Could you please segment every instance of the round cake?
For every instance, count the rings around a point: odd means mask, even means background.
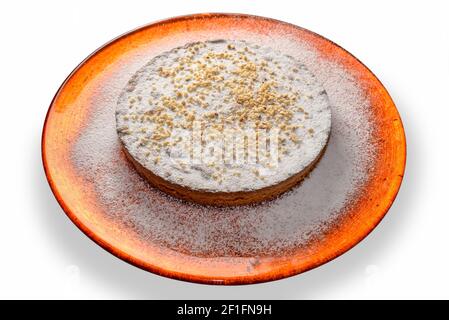
[[[331,112],[326,91],[311,72],[300,61],[277,50],[243,41],[225,40],[216,40],[192,43],[170,50],[155,57],[133,75],[119,97],[116,110],[116,123],[118,135],[123,145],[125,153],[138,172],[154,186],[173,196],[202,204],[225,206],[250,204],[273,198],[288,190],[305,178],[319,160],[324,152],[330,134],[331,124]]]

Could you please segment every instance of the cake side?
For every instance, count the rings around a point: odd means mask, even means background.
[[[125,147],[124,152],[129,161],[132,163],[138,173],[142,176],[154,187],[170,195],[183,200],[205,205],[224,207],[231,206],[255,204],[273,199],[288,191],[305,179],[314,168],[321,158],[324,153],[326,148],[323,149],[316,159],[300,172],[281,182],[275,185],[269,186],[258,190],[234,192],[211,192],[194,190],[180,185],[172,183],[156,175],[144,167],[131,156]]]

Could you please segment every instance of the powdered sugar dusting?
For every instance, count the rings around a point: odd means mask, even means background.
[[[113,89],[105,87],[104,92],[98,92],[101,102],[92,112],[90,124],[82,131],[73,151],[72,158],[80,174],[93,184],[97,197],[109,216],[124,227],[132,229],[139,238],[179,251],[198,256],[257,256],[271,254],[281,255],[291,249],[305,244],[313,237],[319,237],[341,214],[368,177],[370,164],[375,154],[376,148],[370,140],[373,130],[369,112],[369,104],[355,80],[338,63],[325,60],[308,47],[284,38],[265,42],[293,56],[306,65],[322,84],[328,94],[332,111],[332,127],[331,136],[324,156],[308,178],[297,187],[275,200],[254,206],[227,208],[211,208],[183,202],[166,195],[148,185],[135,171],[125,158],[116,132],[114,110],[120,90],[139,66],[131,66],[128,75],[119,74]],[[265,41],[262,37],[251,39],[245,38],[256,43]]]
[[[245,41],[217,40],[191,43],[156,56],[132,76],[119,98],[116,113],[118,134],[125,147],[135,160],[153,173],[172,183],[197,190],[234,192],[258,189],[277,184],[306,169],[320,155],[328,140],[331,124],[331,117],[327,93],[307,68],[292,57],[281,52]],[[232,161],[233,155],[229,156],[229,161],[224,161],[224,150],[237,149],[227,141],[235,137],[229,129],[249,130],[254,128],[268,135],[276,129],[280,137],[272,138],[271,148],[275,151],[274,140],[282,142],[272,159],[265,159],[266,151],[256,151],[263,141],[256,142],[257,132],[247,136],[259,157],[247,155],[246,161]],[[199,136],[204,143],[203,150],[218,150],[218,157],[208,161],[194,161],[191,136]],[[206,132],[195,134],[195,124],[213,131],[215,138],[208,141]],[[257,158],[261,161],[249,161]]]

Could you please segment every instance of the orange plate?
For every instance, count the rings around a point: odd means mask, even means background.
[[[387,91],[371,71],[352,55],[334,43],[314,33],[296,26],[268,18],[236,14],[196,14],[156,22],[128,33],[112,41],[99,49],[82,62],[69,76],[57,93],[50,106],[44,126],[42,140],[42,157],[47,178],[56,198],[70,219],[95,242],[116,256],[136,266],[163,276],[195,282],[217,284],[246,284],[274,280],[297,274],[318,266],[342,254],[355,245],[371,232],[384,216],[393,202],[401,183],[405,167],[406,149],[404,130],[397,110]],[[326,59],[340,63],[360,84],[368,98],[376,127],[376,139],[380,141],[377,156],[372,166],[373,173],[358,197],[334,226],[321,238],[308,244],[306,248],[299,248],[281,256],[258,256],[256,268],[251,257],[200,257],[172,250],[159,244],[137,238],[112,218],[106,219],[100,202],[91,186],[75,168],[70,153],[82,129],[91,119],[91,115],[96,106],[96,94],[107,82],[111,74],[128,65],[146,62],[145,56],[166,50],[175,44],[226,34],[230,36],[239,32],[249,32],[257,36],[273,32],[281,32],[308,44]],[[122,88],[110,87],[117,92]]]

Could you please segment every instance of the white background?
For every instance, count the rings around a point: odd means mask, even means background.
[[[0,67],[1,149],[0,298],[256,298],[324,298],[449,298],[449,220],[448,197],[449,62],[449,8],[446,1],[371,1],[270,1],[218,0],[190,1],[126,1],[53,1],[2,1],[0,5]],[[234,287],[217,287],[187,283],[163,278],[138,269],[116,258],[99,247],[82,234],[62,212],[50,191],[43,172],[40,155],[41,130],[49,103],[61,83],[76,65],[99,46],[120,34],[146,23],[169,17],[198,12],[240,12],[272,17],[296,24],[321,34],[346,48],[373,70],[390,92],[403,118],[408,141],[408,160],[405,178],[396,202],[380,225],[359,245],[334,261],[301,275],[271,283]]]

